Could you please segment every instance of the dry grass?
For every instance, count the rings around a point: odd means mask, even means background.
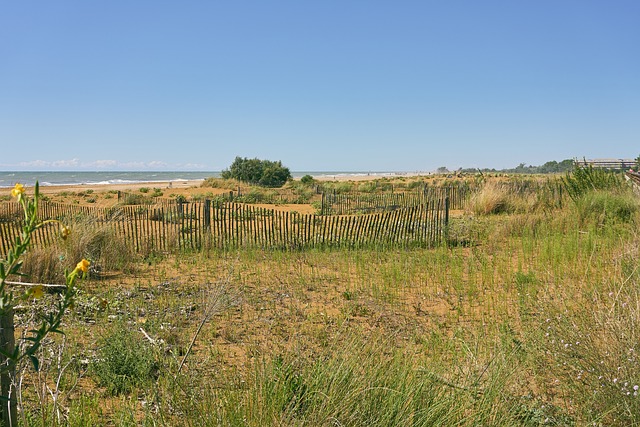
[[[560,208],[531,208],[535,212],[453,218],[455,229],[467,245],[409,250],[316,250],[292,252],[252,250],[174,255],[136,264],[135,274],[85,282],[75,313],[65,326],[68,342],[62,360],[75,360],[65,373],[59,401],[69,425],[273,425],[557,425],[632,425],[640,414],[634,388],[640,381],[635,355],[640,312],[637,210],[617,221],[581,221],[574,203]],[[106,389],[99,387],[87,367],[99,360],[100,338],[112,334],[117,323],[144,342],[151,338],[158,369],[148,385],[137,386],[122,399],[105,399]],[[506,196],[512,206],[531,205],[530,194],[510,195],[504,188],[491,188],[490,207]],[[211,293],[223,283],[229,299],[210,317]],[[28,403],[26,408],[34,414],[52,409]],[[35,386],[25,380],[25,396]]]

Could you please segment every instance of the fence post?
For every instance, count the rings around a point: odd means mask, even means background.
[[[445,203],[445,209],[444,228],[444,232],[445,244],[447,244],[448,246],[449,240],[449,218],[450,204],[449,189],[448,186],[446,190]]]
[[[204,207],[203,211],[204,219],[204,224],[203,224],[205,229],[208,230],[211,228],[211,219],[210,214],[211,200],[209,199],[205,199],[204,202]]]

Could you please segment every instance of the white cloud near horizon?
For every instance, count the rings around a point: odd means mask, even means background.
[[[43,171],[71,171],[76,170],[80,171],[89,170],[104,170],[102,171],[115,170],[141,171],[150,170],[207,170],[204,164],[191,163],[183,164],[169,164],[165,162],[156,160],[145,162],[134,161],[128,162],[122,162],[110,159],[104,159],[89,161],[82,161],[79,159],[75,158],[73,159],[49,160],[39,160],[26,161],[10,164],[0,164],[0,168],[8,170]]]

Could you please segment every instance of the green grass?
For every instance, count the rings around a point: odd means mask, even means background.
[[[634,395],[640,379],[637,356],[640,320],[640,251],[637,201],[622,188],[609,191],[586,192],[574,203],[547,204],[545,208],[521,209],[452,218],[450,244],[430,249],[376,248],[287,251],[253,249],[167,255],[136,263],[135,276],[123,273],[113,279],[87,281],[65,326],[67,340],[62,360],[74,360],[62,374],[58,401],[65,409],[62,425],[309,426],[434,426],[514,426],[633,425],[640,416],[640,396]],[[520,182],[509,187],[510,206],[525,206],[543,187]],[[33,398],[23,401],[30,425],[46,425],[38,414],[52,414],[51,406]],[[116,386],[99,377],[94,367],[104,365],[113,378],[139,378],[113,397]],[[116,371],[129,363],[110,359],[109,355],[125,356],[134,348],[134,366],[154,367],[121,375]],[[38,396],[34,372],[25,371],[24,396]],[[54,364],[42,365],[51,378],[59,373]],[[61,341],[55,340],[42,349],[47,354]],[[57,298],[51,293],[42,303],[43,309]],[[32,319],[20,317],[21,325],[27,326]]]

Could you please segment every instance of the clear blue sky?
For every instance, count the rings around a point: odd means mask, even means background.
[[[379,1],[371,0],[171,1],[153,0],[65,1],[5,1],[0,1],[0,169],[18,170],[95,169],[219,170],[229,166],[236,156],[282,161],[291,171],[429,171],[441,166],[502,168],[576,157],[637,157],[640,152],[640,0],[543,0],[529,1],[465,0]]]

